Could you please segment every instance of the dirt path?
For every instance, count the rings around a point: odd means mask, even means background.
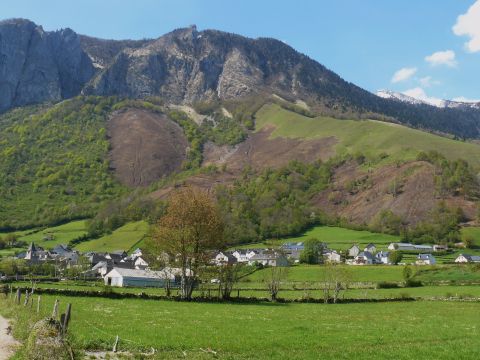
[[[14,347],[18,344],[9,333],[8,335],[8,330],[9,324],[7,320],[0,316],[0,360],[7,360],[11,356],[12,356],[14,352]]]

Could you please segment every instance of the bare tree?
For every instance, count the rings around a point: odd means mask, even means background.
[[[220,282],[219,284],[220,288],[221,295],[223,299],[229,299],[234,286],[238,281],[240,276],[242,264],[229,264],[221,265],[217,267],[218,271],[217,276]]]
[[[324,301],[326,304],[331,300],[336,304],[340,296],[341,291],[346,289],[348,285],[351,280],[351,276],[345,267],[336,263],[330,262],[324,265],[323,289]]]
[[[172,258],[174,263],[181,269],[181,299],[191,299],[194,286],[202,270],[208,263],[210,250],[222,248],[224,244],[223,237],[223,224],[215,203],[208,193],[199,189],[187,187],[176,191],[170,196],[166,212],[152,231],[152,238],[149,244],[150,252],[159,256],[166,254]]]
[[[264,281],[269,292],[272,301],[276,301],[278,297],[278,294],[280,290],[281,283],[288,275],[288,267],[280,267],[277,266],[266,269],[265,274]]]

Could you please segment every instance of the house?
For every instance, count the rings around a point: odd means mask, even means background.
[[[391,262],[389,260],[389,258],[390,252],[380,251],[375,256],[375,261],[380,264],[391,264]]]
[[[432,254],[419,254],[415,263],[417,265],[433,265],[437,262]]]
[[[475,255],[461,254],[455,259],[456,264],[457,263],[479,263],[480,261],[480,256]]]
[[[258,251],[249,249],[237,249],[239,250],[235,250],[232,254],[237,260],[237,262],[245,263],[246,262],[253,256],[259,253]]]
[[[355,258],[353,263],[357,265],[372,265],[374,261],[374,257],[373,257],[372,253],[371,253],[367,251],[362,251],[364,252],[360,252]]]
[[[443,251],[447,251],[448,249],[448,245],[435,244],[434,246],[433,244],[433,251],[436,252]]]
[[[173,283],[173,285],[178,284],[181,270],[180,269],[166,268],[160,271],[129,269],[119,268],[115,267],[104,277],[105,285],[123,287],[164,287],[169,282]]]
[[[214,257],[213,262],[214,264],[218,266],[225,265],[231,265],[237,262],[237,258],[230,253],[226,252],[218,252],[216,256]]]
[[[373,254],[376,252],[376,247],[373,243],[369,243],[364,249],[364,252],[369,252]]]
[[[135,269],[139,269],[144,270],[149,266],[148,262],[143,259],[143,258],[139,256],[134,261],[133,259]]]
[[[278,266],[282,267],[289,266],[288,259],[282,254],[272,251],[267,252],[263,252],[255,255],[250,258],[248,264],[251,265],[261,264],[264,266]]]
[[[328,250],[323,254],[324,256],[326,261],[332,263],[339,263],[343,260],[341,260],[341,255],[334,250]]]
[[[350,257],[355,257],[360,253],[360,249],[358,245],[354,244],[347,250],[347,255]]]

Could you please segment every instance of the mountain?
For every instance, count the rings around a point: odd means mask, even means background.
[[[450,100],[440,99],[431,99],[423,100],[412,97],[405,94],[388,90],[380,90],[376,92],[376,95],[382,98],[395,100],[413,105],[429,105],[434,106],[440,108],[446,108],[464,110],[468,110],[472,109],[476,110],[480,110],[480,102],[463,102]]]
[[[47,32],[31,21],[20,19],[0,21],[0,112],[14,107],[46,102],[57,102],[80,94],[105,96],[112,95],[135,98],[158,96],[170,102],[180,104],[192,104],[204,101],[220,101],[264,94],[276,94],[291,101],[300,100],[307,103],[315,113],[331,115],[342,118],[370,118],[396,122],[435,132],[450,134],[464,138],[480,138],[480,111],[474,108],[458,108],[454,106],[436,108],[423,104],[412,104],[379,97],[343,79],[317,62],[275,39],[263,38],[252,39],[215,30],[198,31],[195,26],[175,30],[156,39],[146,40],[103,40],[77,34],[69,29]]]

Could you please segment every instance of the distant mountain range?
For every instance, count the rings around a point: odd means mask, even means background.
[[[464,138],[480,138],[480,112],[477,108],[449,106],[439,108],[420,103],[413,104],[395,99],[380,97],[344,80],[320,64],[278,40],[267,38],[252,39],[229,33],[213,30],[198,31],[195,26],[176,30],[153,40],[123,41],[105,40],[79,35],[70,29],[48,32],[31,21],[22,19],[11,19],[0,22],[0,111],[31,104],[46,102],[57,102],[80,94],[105,96],[112,95],[134,98],[158,96],[171,103],[190,104],[201,101],[220,101],[264,94],[277,94],[288,100],[301,100],[307,103],[314,112],[345,118],[369,118],[398,122],[414,127],[439,133],[447,133]]]
[[[472,109],[476,110],[480,110],[480,102],[465,102],[449,100],[442,99],[438,99],[424,100],[415,98],[402,93],[392,91],[388,90],[380,90],[376,92],[377,96],[387,99],[398,100],[398,101],[414,105],[429,105],[434,106],[440,108],[446,108],[468,110]]]

